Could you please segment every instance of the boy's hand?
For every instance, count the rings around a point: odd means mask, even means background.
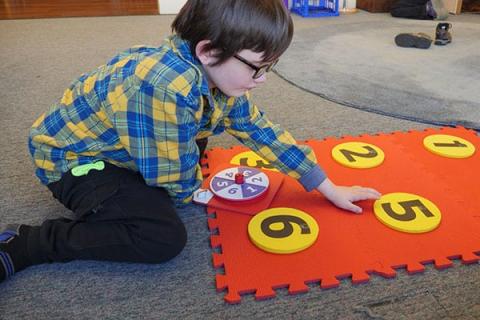
[[[361,200],[374,199],[378,199],[382,196],[379,192],[374,189],[357,186],[348,187],[342,186],[337,186],[334,184],[327,178],[316,189],[323,194],[326,198],[339,208],[357,213],[362,213],[362,208],[352,203]]]

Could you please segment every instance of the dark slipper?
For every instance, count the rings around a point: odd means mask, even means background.
[[[416,48],[427,49],[431,46],[432,40],[432,38],[426,34],[422,33],[401,33],[403,34],[398,34],[395,38],[395,42],[397,46],[402,47],[409,47]]]

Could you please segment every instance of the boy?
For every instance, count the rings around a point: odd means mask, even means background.
[[[362,210],[351,202],[379,198],[379,192],[368,188],[335,186],[316,163],[315,155],[308,147],[297,145],[290,134],[270,122],[250,100],[248,91],[266,81],[266,75],[290,43],[294,31],[291,19],[281,0],[189,0],[171,25],[174,34],[159,47],[136,47],[123,52],[104,65],[76,80],[65,92],[62,99],[34,123],[30,132],[29,147],[36,169],[36,174],[58,200],[76,214],[73,220],[63,218],[45,221],[41,226],[11,226],[0,235],[0,281],[31,265],[52,262],[62,262],[80,259],[150,263],[159,263],[171,259],[182,250],[186,242],[185,228],[175,211],[175,206],[190,203],[193,192],[200,187],[202,178],[198,161],[205,148],[208,136],[226,131],[287,174],[297,179],[308,191],[317,189],[338,207],[358,213]]]

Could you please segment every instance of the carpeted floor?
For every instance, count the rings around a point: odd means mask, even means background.
[[[394,38],[396,34],[423,32],[434,38],[437,21],[408,20],[404,19],[382,19],[378,16],[365,14],[356,19],[338,19],[336,23],[322,26],[321,31],[314,28],[301,30],[295,34],[293,44],[276,67],[278,74],[295,85],[333,101],[357,108],[374,112],[432,124],[449,125],[459,125],[480,130],[480,92],[478,88],[480,76],[480,19],[473,20],[467,15],[453,17],[448,21],[452,24],[451,33],[454,41],[446,46],[433,45],[427,50],[411,48],[401,48],[395,45]]]
[[[0,286],[0,319],[278,319],[479,319],[480,312],[480,268],[478,264],[463,266],[457,260],[454,267],[440,272],[429,265],[424,273],[410,276],[401,268],[396,278],[390,280],[374,275],[367,284],[355,286],[346,278],[337,289],[323,290],[313,284],[307,294],[289,296],[286,289],[278,289],[276,299],[255,302],[252,294],[245,295],[240,305],[226,305],[223,300],[224,293],[215,291],[214,276],[216,272],[212,265],[206,214],[204,208],[192,205],[179,211],[190,237],[185,250],[174,260],[161,265],[77,262],[36,266],[22,272]],[[34,120],[52,103],[61,97],[63,91],[76,76],[106,61],[117,52],[132,45],[143,43],[157,45],[168,32],[172,16],[148,17],[86,18],[42,20],[0,21],[0,167],[0,228],[10,223],[40,223],[43,219],[68,214],[67,210],[57,203],[34,176],[26,144],[28,130]],[[336,136],[425,128],[424,124],[374,114],[336,104],[299,89],[271,73],[266,84],[253,93],[258,105],[276,122],[283,124],[299,140]],[[295,16],[295,24],[298,31],[333,24],[335,19],[302,19]],[[226,135],[212,139],[211,146],[226,147],[237,143]],[[360,19],[360,16],[343,16],[338,19]],[[389,15],[374,15],[389,22]]]

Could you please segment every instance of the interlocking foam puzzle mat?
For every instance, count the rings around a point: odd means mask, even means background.
[[[256,299],[274,298],[276,289],[285,288],[292,294],[304,292],[318,284],[322,288],[338,287],[342,279],[350,279],[354,284],[367,282],[372,274],[390,278],[396,276],[396,269],[404,268],[410,273],[422,272],[427,264],[432,264],[438,269],[450,267],[453,259],[459,259],[465,264],[477,262],[480,258],[480,166],[480,140],[475,132],[462,128],[443,128],[420,131],[398,132],[307,141],[303,142],[312,147],[320,164],[335,183],[341,185],[359,185],[374,187],[384,195],[403,193],[419,196],[410,207],[394,200],[381,206],[400,222],[415,223],[416,218],[426,219],[435,215],[423,206],[421,202],[430,201],[441,213],[441,219],[435,213],[437,224],[431,230],[406,232],[390,227],[374,213],[375,200],[357,202],[364,210],[363,214],[357,215],[338,209],[317,192],[306,193],[297,181],[269,169],[269,165],[259,160],[245,147],[234,147],[230,149],[215,148],[208,151],[204,160],[205,187],[218,170],[237,165],[245,165],[259,168],[271,178],[274,194],[244,204],[235,202],[210,202],[207,209],[213,255],[213,266],[217,268],[216,285],[218,291],[226,291],[225,300],[229,303],[239,303],[243,294],[255,294]],[[315,241],[305,249],[289,254],[277,254],[263,250],[250,239],[248,228],[250,221],[256,214],[271,208],[281,208],[288,215],[291,209],[301,210],[313,218],[318,226],[318,235]],[[332,157],[332,148],[347,142],[360,142],[364,144],[364,153],[350,151],[350,158],[375,158],[380,154],[367,146],[373,146],[382,151],[384,158],[380,164],[370,168],[356,168],[343,165]],[[428,150],[424,145],[425,137],[447,135],[451,141],[436,142],[440,150],[463,150],[466,146],[463,142],[468,141],[476,151],[468,157],[447,157]],[[301,227],[287,221],[280,228],[292,227],[286,238],[292,243],[302,236]]]

